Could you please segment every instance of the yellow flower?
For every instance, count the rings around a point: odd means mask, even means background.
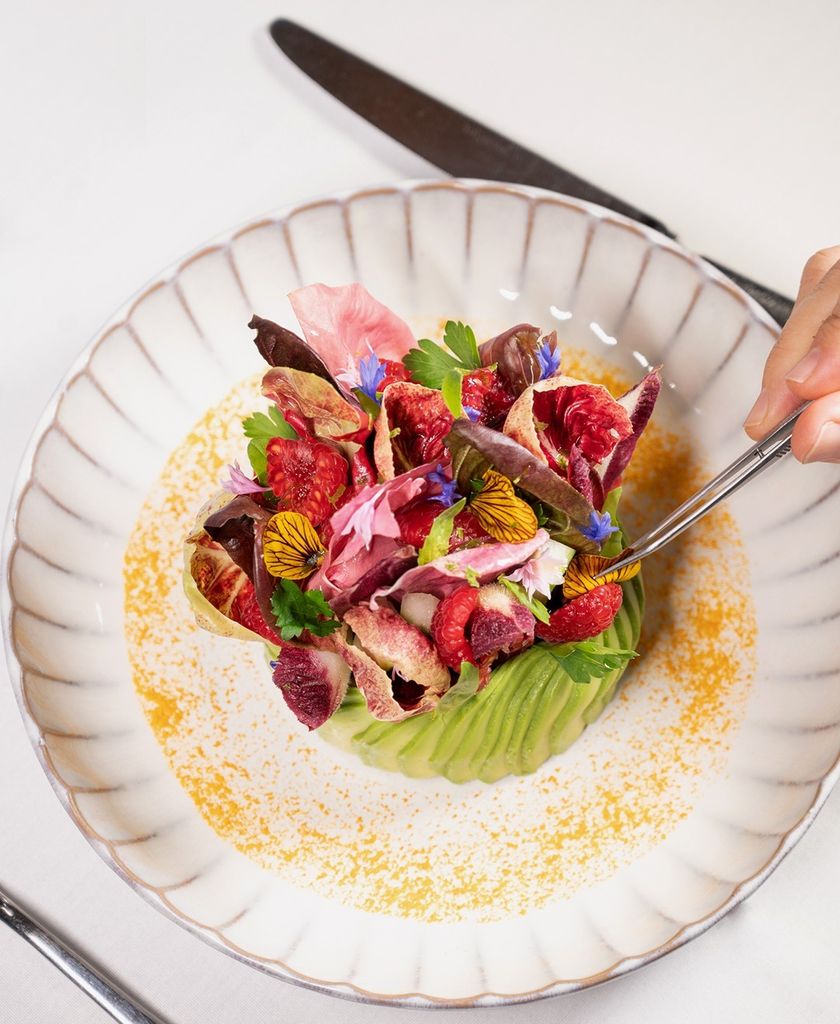
[[[293,580],[304,580],[319,567],[323,560],[325,552],[320,540],[309,519],[299,512],[282,511],[274,515],[266,525],[263,535],[263,558],[270,575]]]
[[[608,557],[594,554],[577,553],[566,570],[563,586],[563,595],[568,599],[576,598],[601,585],[615,582],[619,583],[631,579],[640,571],[641,563],[636,560],[618,571],[610,572],[597,580],[593,578],[623,556]]]
[[[533,538],[537,531],[538,525],[535,513],[529,505],[515,494],[513,485],[509,479],[497,471],[490,469],[483,474],[484,487],[472,498],[469,506],[484,529],[497,540],[508,543],[519,543]]]

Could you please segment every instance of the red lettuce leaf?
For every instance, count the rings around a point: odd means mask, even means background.
[[[271,367],[288,367],[322,377],[338,389],[336,382],[320,357],[306,342],[293,332],[270,320],[262,318],[254,314],[248,326],[257,331],[255,342],[257,349]]]
[[[248,496],[239,495],[204,521],[204,529],[210,538],[222,546],[235,564],[241,568],[253,585],[258,606],[266,623],[272,624],[275,620],[271,610],[271,598],[276,581],[269,573],[264,563],[262,538],[264,529],[272,514]]]
[[[510,479],[516,481],[516,486],[538,500],[550,515],[549,529],[553,538],[582,551],[597,552],[598,545],[581,534],[580,529],[589,525],[594,506],[573,486],[553,471],[530,451],[511,437],[487,427],[464,419],[457,419],[445,442],[452,455],[453,474],[458,482],[461,493],[470,494],[470,480],[481,478],[487,468],[492,467]]]
[[[603,473],[603,487],[605,492],[612,490],[620,481],[622,475],[630,461],[640,437],[651,417],[661,389],[661,378],[658,367],[645,376],[637,385],[620,398],[618,402],[629,414],[632,430],[632,434],[617,445],[610,458]]]
[[[539,380],[541,371],[537,355],[537,351],[541,332],[539,328],[529,324],[519,324],[484,342],[479,347],[479,354],[483,366],[496,365],[498,373],[518,396],[529,386]]]

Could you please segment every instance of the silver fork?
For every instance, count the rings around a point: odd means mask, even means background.
[[[764,439],[752,446],[708,483],[627,548],[620,559],[597,575],[596,579],[650,555],[662,548],[690,527],[728,497],[787,455],[791,449],[791,437],[797,421],[810,403],[806,403],[788,417]]]
[[[0,919],[40,952],[115,1020],[121,1024],[164,1024],[163,1020],[149,1011],[141,1008],[137,1001],[79,955],[73,952],[54,935],[27,915],[7,894],[0,890]]]

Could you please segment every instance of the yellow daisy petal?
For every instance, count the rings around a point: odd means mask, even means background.
[[[323,560],[325,552],[318,535],[307,517],[300,513],[289,511],[282,511],[274,515],[266,525],[263,535],[263,557],[269,573],[274,576],[294,580],[304,579],[317,569]]]
[[[619,570],[611,572],[596,580],[595,576],[619,560],[622,556],[608,557],[595,554],[577,553],[566,570],[563,585],[563,594],[568,599],[578,597],[598,586],[614,582],[620,583],[633,578],[640,570],[642,564],[638,561],[633,562]]]
[[[513,485],[507,477],[492,469],[486,471],[483,477],[484,487],[472,498],[469,506],[484,529],[497,540],[508,543],[518,543],[526,541],[534,537],[538,528],[536,516],[532,508],[522,499],[515,494]]]

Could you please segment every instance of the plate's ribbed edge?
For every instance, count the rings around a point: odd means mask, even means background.
[[[615,978],[655,960],[705,931],[761,885],[809,828],[840,774],[840,757],[818,784],[813,802],[798,822],[782,835],[770,859],[762,868],[733,888],[728,898],[709,914],[680,928],[668,941],[633,957],[624,957],[596,975],[570,980],[556,980],[540,988],[518,993],[479,992],[459,999],[443,999],[420,992],[393,994],[371,992],[346,982],[317,979],[302,975],[280,961],[257,958],[227,940],[220,929],[210,928],[181,914],[166,897],[166,889],[147,886],[126,865],[119,855],[120,842],[108,842],[91,830],[76,804],[73,787],[61,782],[43,740],[43,735],[26,705],[22,666],[13,647],[13,604],[10,574],[13,555],[19,544],[16,526],[17,507],[29,484],[33,463],[42,439],[55,422],[60,401],[68,386],[80,375],[90,376],[89,365],[99,346],[113,330],[127,323],[136,304],[163,284],[176,283],[181,270],[205,254],[222,250],[229,254],[236,238],[263,222],[283,226],[294,213],[330,201],[342,205],[382,193],[403,193],[407,200],[415,191],[433,189],[453,190],[470,197],[483,192],[510,194],[534,202],[545,202],[584,212],[595,221],[615,224],[644,238],[651,248],[661,248],[690,263],[709,281],[724,289],[742,305],[751,318],[775,334],[777,327],[767,313],[708,263],[685,252],[669,239],[614,213],[540,189],[476,180],[411,181],[346,192],[287,207],[232,229],[177,261],[137,292],[104,326],[67,372],[37,424],[23,458],[11,496],[2,546],[3,591],[0,603],[9,672],[24,724],[37,756],[58,797],[98,854],[137,892],[173,920],[225,953],[275,976],[310,989],[350,999],[396,1006],[441,1007],[485,1006],[525,1002],[585,988]]]

